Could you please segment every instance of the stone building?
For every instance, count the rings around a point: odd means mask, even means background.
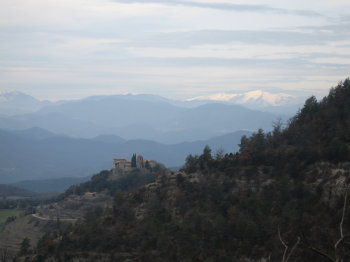
[[[135,160],[130,161],[126,159],[122,158],[115,158],[113,164],[112,174],[112,179],[116,179],[123,175],[127,174],[131,171],[138,169],[142,172],[146,172],[146,169],[150,169],[155,168],[158,164],[156,161],[152,160],[145,160],[142,155],[138,155],[134,154],[132,158]],[[132,163],[134,163],[134,167],[133,165]]]
[[[132,168],[131,167],[131,161],[129,161],[123,158],[115,158],[114,161],[114,169],[120,169],[124,170]]]
[[[113,173],[116,174],[120,173],[119,174],[130,171],[135,168],[141,169],[145,168],[145,161],[142,155],[132,155],[135,156],[136,164],[135,166],[132,165],[132,161],[122,158],[116,158],[114,159],[113,168]],[[148,160],[146,161],[150,161],[152,160]]]
[[[137,155],[136,160],[136,167],[139,168],[144,168],[144,163],[143,156],[141,155]]]

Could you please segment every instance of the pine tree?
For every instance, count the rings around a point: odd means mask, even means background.
[[[136,167],[136,154],[133,154],[132,158],[131,159],[131,167]]]

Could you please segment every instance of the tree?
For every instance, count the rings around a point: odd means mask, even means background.
[[[0,251],[0,262],[4,262],[8,261],[9,255],[8,248],[1,248]]]
[[[281,242],[285,249],[284,250],[283,256],[282,258],[282,262],[288,262],[291,256],[300,242],[300,237],[297,238],[297,240],[289,252],[288,254],[288,251],[289,247],[287,243],[283,240],[280,232],[280,228],[278,226],[278,234],[280,242]]]
[[[145,164],[145,168],[149,170],[151,169],[151,166],[148,160],[146,160]]]
[[[207,145],[206,145],[203,150],[203,152],[201,156],[200,155],[200,160],[204,162],[210,162],[208,161],[212,160],[211,150],[209,146]]]
[[[343,224],[344,226],[344,220],[346,216],[346,211],[348,194],[348,190],[346,187],[346,190],[344,198],[344,202],[342,212],[342,217],[339,225],[340,235],[339,239],[335,242],[333,249],[333,254],[329,254],[329,253],[319,249],[312,246],[309,247],[312,251],[327,259],[328,261],[335,262],[342,262],[344,261],[339,251],[339,246],[343,243],[346,236],[344,233]]]
[[[215,156],[216,160],[221,160],[223,159],[225,154],[225,150],[222,148],[220,148],[216,151]]]
[[[136,154],[133,154],[132,158],[131,159],[131,167],[136,167],[136,163],[137,165],[136,160]]]
[[[30,244],[30,239],[26,237],[27,238],[24,238],[20,245],[20,253],[23,254],[28,253],[29,249],[31,245]]]
[[[188,173],[192,173],[196,171],[197,169],[198,157],[196,156],[194,156],[191,154],[187,156],[185,162],[184,171]]]
[[[202,156],[201,154],[199,157],[199,163],[200,167],[202,170],[206,168],[210,165],[211,160],[213,160],[211,153],[211,150],[209,146],[207,144],[203,150]]]

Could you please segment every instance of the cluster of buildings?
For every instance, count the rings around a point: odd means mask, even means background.
[[[123,158],[115,158],[114,161],[113,168],[113,172],[116,174],[122,172],[131,171],[134,169],[145,169],[143,168],[149,169],[154,167],[157,165],[156,161],[152,160],[144,160],[143,156],[141,155],[133,155],[133,157],[131,161]]]
[[[115,158],[114,161],[114,168],[117,169],[128,169],[133,167],[134,168],[144,168],[144,163],[143,156],[141,155],[137,155],[136,157],[135,166],[132,165],[132,161],[127,160],[123,158]]]

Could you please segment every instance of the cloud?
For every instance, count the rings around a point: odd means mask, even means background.
[[[269,80],[272,84],[276,81],[272,78],[276,78],[280,82],[284,77],[286,82],[291,82],[291,76],[295,79],[299,79],[306,74],[310,74],[315,77],[321,73],[330,76],[335,74],[347,76],[350,62],[348,62],[350,57],[346,54],[350,54],[350,46],[346,46],[341,42],[336,44],[334,43],[330,46],[315,45],[301,46],[294,46],[250,45],[203,45],[185,49],[175,48],[129,48],[128,51],[136,57],[144,59],[143,63],[149,63],[148,68],[156,65],[160,68],[190,68],[194,67],[201,68],[211,68],[213,72],[227,69],[231,71],[231,75],[238,70],[242,75],[242,71],[246,71],[258,78],[267,85]],[[259,73],[253,72],[257,70],[278,70],[275,76],[268,79],[267,81],[263,80],[265,77]],[[219,79],[215,78],[216,82]]]
[[[184,48],[198,45],[209,44],[226,44],[235,43],[260,45],[261,44],[274,46],[277,45],[293,46],[302,45],[323,45],[335,41],[346,40],[350,38],[345,34],[338,34],[338,32],[319,30],[307,31],[283,30],[197,30],[199,31],[177,32],[159,33],[151,35],[141,41],[131,43],[132,46],[155,47],[169,47]]]
[[[316,16],[320,17],[324,16],[319,13],[313,11],[307,10],[290,10],[278,8],[274,8],[267,5],[239,4],[226,3],[214,2],[203,2],[187,1],[171,0],[173,1],[165,0],[115,0],[116,2],[125,3],[132,3],[155,4],[159,4],[175,6],[184,6],[189,7],[204,8],[221,10],[225,11],[248,12],[264,12],[280,14],[287,14],[312,17]]]
[[[320,5],[316,0],[289,2],[274,0],[248,0],[238,2],[230,0],[162,0],[60,0],[14,0],[0,2],[0,88],[12,88],[26,92],[33,90],[38,94],[63,97],[71,95],[86,96],[99,90],[108,93],[119,92],[158,93],[166,96],[218,92],[226,92],[230,90],[266,86],[285,89],[328,89],[330,85],[346,77],[349,69],[350,39],[350,17],[341,16],[344,9],[331,1],[321,0]]]

